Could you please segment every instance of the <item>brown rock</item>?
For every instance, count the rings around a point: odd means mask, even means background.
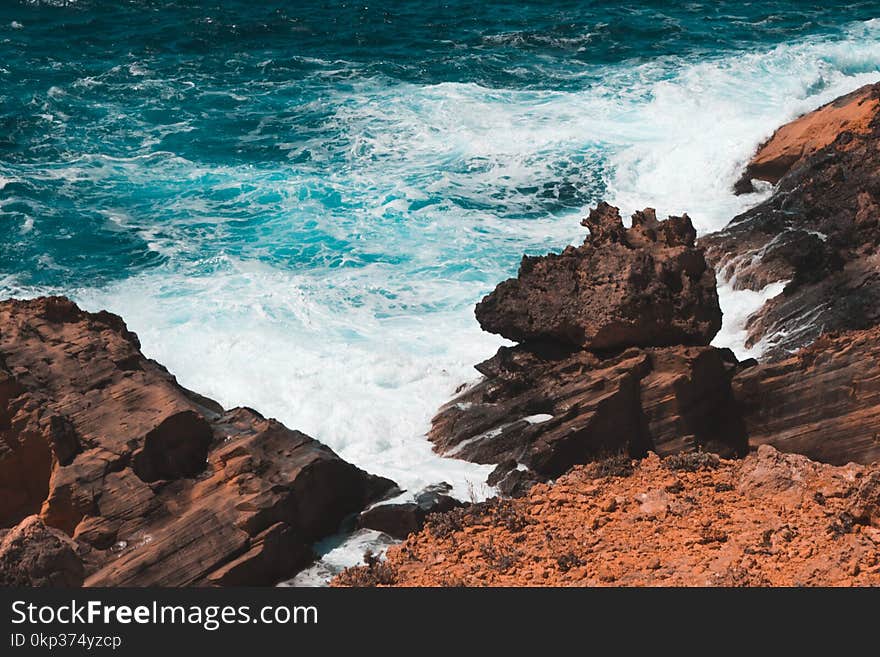
[[[674,347],[659,349],[630,349],[616,356],[605,357],[586,351],[535,350],[525,344],[512,348],[502,347],[492,359],[476,366],[487,378],[443,406],[433,421],[429,437],[439,453],[482,463],[512,462],[525,465],[541,478],[556,477],[573,466],[619,452],[641,457],[650,450],[665,454],[704,448],[728,454],[744,453],[746,440],[729,384],[736,369],[736,360],[730,352],[709,347]]]
[[[77,553],[77,544],[60,531],[47,527],[38,516],[28,516],[12,529],[0,530],[0,587],[78,587],[82,585],[84,573],[83,563]]]
[[[713,270],[707,266],[702,251],[694,246],[696,233],[687,215],[658,222],[652,208],[634,214],[632,229],[624,228],[617,209],[602,202],[583,222],[591,231],[583,247],[567,247],[561,254],[523,258],[517,278],[503,282],[476,306],[476,316],[483,329],[517,341],[546,341],[594,350],[612,350],[633,346],[706,345],[719,330],[721,322]]]
[[[871,122],[880,110],[880,93],[877,85],[866,85],[794,120],[778,129],[758,150],[747,166],[742,178],[736,186],[738,192],[752,191],[751,179],[759,179],[775,184],[796,164],[835,142],[842,133],[864,134],[869,132]]]
[[[823,336],[809,347],[783,360],[763,364],[741,371],[733,380],[734,395],[739,402],[751,445],[771,445],[782,451],[799,453],[820,461],[841,465],[851,461],[867,463],[880,459],[880,326],[869,330]]]
[[[0,303],[0,525],[9,527],[31,513],[39,513],[44,523],[74,537],[87,554],[87,585],[176,586],[196,584],[270,584],[293,573],[310,559],[312,542],[336,531],[344,517],[360,510],[392,485],[341,460],[330,450],[309,437],[245,408],[224,411],[217,403],[182,388],[162,366],[142,356],[137,338],[115,314],[83,312],[67,299],[57,297]]]
[[[783,358],[827,332],[868,328],[880,322],[880,135],[880,83],[860,89],[780,129],[763,151],[764,163],[775,163],[781,177],[773,196],[732,220],[724,230],[701,238],[700,245],[706,248],[706,257],[724,280],[731,281],[736,289],[760,290],[772,282],[788,281],[782,294],[770,300],[750,319],[748,347],[762,340],[766,344],[765,359]]]

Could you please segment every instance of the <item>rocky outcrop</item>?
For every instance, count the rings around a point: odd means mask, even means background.
[[[786,281],[783,293],[767,302],[750,320],[748,346],[763,340],[765,359],[783,358],[826,332],[869,328],[880,321],[880,174],[880,84],[867,86],[781,128],[761,150],[745,175],[752,176],[769,166],[779,180],[772,197],[733,219],[723,231],[700,238],[707,257],[723,279],[731,282],[736,289],[760,290],[772,282]]]
[[[733,380],[734,393],[739,403],[751,446],[769,444],[783,451],[804,454],[815,460],[841,465],[851,461],[869,463],[880,460],[880,326],[869,330],[822,336],[810,346],[783,360],[759,365],[742,371]]]
[[[84,567],[78,552],[78,545],[61,531],[47,527],[38,516],[29,516],[11,529],[0,529],[0,587],[78,587],[82,585],[84,576]]]
[[[513,348],[502,347],[494,357],[476,366],[486,378],[442,407],[434,419],[429,437],[439,453],[476,462],[500,464],[490,481],[506,494],[522,494],[533,482],[559,476],[572,466],[616,453],[643,456],[650,450],[663,454],[707,448],[728,455],[745,453],[746,439],[729,384],[738,364],[731,351],[706,346],[721,325],[713,272],[694,243],[695,232],[687,216],[658,221],[650,208],[634,215],[632,228],[625,229],[617,209],[602,203],[584,221],[591,234],[582,248],[568,247],[562,254],[524,259],[518,277],[502,283],[477,306],[476,314],[483,327],[525,342]]]
[[[498,466],[489,479],[504,495],[522,495],[534,482],[558,477],[573,466],[618,453],[640,458],[651,450],[663,456],[697,449],[732,456],[764,443],[832,463],[869,462],[880,457],[878,397],[874,390],[879,352],[874,347],[880,302],[880,255],[873,193],[880,193],[880,123],[874,122],[870,132],[841,138],[794,163],[781,180],[777,194],[722,233],[700,241],[736,284],[758,289],[781,278],[789,280],[784,292],[749,321],[754,341],[782,332],[770,347],[767,363],[738,362],[730,351],[706,346],[717,329],[713,270],[705,264],[687,217],[657,221],[652,210],[635,213],[632,229],[624,229],[616,208],[602,204],[583,222],[592,232],[584,246],[540,258],[525,258],[518,277],[502,283],[476,307],[482,327],[523,342],[476,366],[485,378],[440,409],[428,435],[440,454]],[[839,326],[862,329],[845,335],[822,338],[815,347],[786,358],[788,352]],[[790,208],[800,208],[801,216],[787,214]],[[731,259],[727,247],[742,255]],[[680,284],[681,299],[673,294]]]
[[[226,411],[214,402],[183,388],[161,365],[142,356],[137,338],[119,317],[106,312],[86,313],[64,297],[0,302],[0,526],[11,527],[27,515],[38,514],[42,522],[75,538],[86,566],[86,585],[148,586],[270,584],[293,573],[310,560],[312,542],[336,531],[343,519],[377,498],[393,484],[359,470],[313,439],[245,407]]]
[[[575,465],[620,452],[641,457],[651,450],[665,455],[688,450],[707,449],[731,455],[744,453],[746,446],[744,427],[738,417],[730,385],[737,363],[731,352],[710,347],[631,348],[615,356],[601,356],[584,350],[567,353],[538,352],[525,345],[501,349],[493,358],[476,367],[487,377],[442,408],[435,418],[429,437],[440,453],[481,463],[515,462],[545,479],[556,477]],[[510,470],[518,478],[522,470]]]
[[[476,317],[483,329],[518,342],[545,341],[598,351],[620,349],[635,346],[706,345],[721,327],[721,318],[713,270],[707,266],[702,251],[694,246],[696,233],[687,215],[660,222],[651,208],[633,215],[631,229],[624,229],[618,209],[602,202],[582,223],[591,231],[583,246],[566,248],[561,254],[523,258],[517,277],[503,282],[476,306]]]
[[[659,458],[653,454],[638,462],[618,459],[577,467],[552,484],[536,484],[522,499],[494,500],[432,517],[423,530],[388,550],[387,560],[344,571],[333,585],[460,586],[880,586],[880,468],[852,464],[840,467],[817,463],[801,455],[784,454],[766,445],[741,460],[720,460],[702,452]]]
[[[778,129],[758,150],[748,164],[741,178],[734,187],[738,194],[754,191],[752,180],[761,180],[775,184],[797,164],[835,142],[842,133],[859,134],[869,134],[871,123],[880,108],[880,85],[866,85],[794,120]]]

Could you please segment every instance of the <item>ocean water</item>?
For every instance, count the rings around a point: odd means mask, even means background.
[[[544,253],[584,239],[578,220],[589,205],[606,198],[628,212],[651,205],[662,214],[688,212],[702,232],[718,228],[759,197],[734,197],[729,188],[756,145],[783,121],[880,76],[880,3],[739,2],[541,2],[334,2],[7,0],[0,4],[0,284],[2,296],[63,292],[87,308],[119,312],[140,336],[146,353],[166,364],[182,383],[229,406],[246,403],[316,437],[359,466],[395,479],[411,491],[446,479],[461,497],[484,497],[488,468],[434,456],[424,436],[433,413],[503,341],[479,330],[472,306],[499,281],[515,272],[522,253]],[[724,289],[725,327],[717,342],[742,349],[744,318],[774,290],[743,295]]]

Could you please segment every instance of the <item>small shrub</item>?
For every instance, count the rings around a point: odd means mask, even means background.
[[[728,535],[723,531],[709,527],[706,527],[701,532],[699,542],[700,544],[723,543],[728,540]]]
[[[435,537],[443,539],[448,537],[462,530],[469,516],[469,507],[461,507],[442,513],[429,514],[426,519],[425,526]]]
[[[857,520],[849,512],[843,512],[838,515],[836,520],[829,525],[828,530],[834,539],[843,535],[851,533]]]
[[[714,469],[720,466],[720,460],[718,456],[714,454],[703,452],[689,452],[685,453],[675,454],[663,459],[664,466],[669,470],[674,471],[695,472],[702,469]]]
[[[481,546],[480,551],[483,558],[489,567],[501,572],[509,571],[522,556],[522,552],[517,550],[505,551],[496,546],[492,537],[490,537],[487,543]]]
[[[382,585],[394,585],[397,581],[397,574],[395,569],[389,564],[368,550],[364,555],[365,566],[355,566],[344,569],[337,577],[336,583],[343,586],[358,587],[374,587]]]
[[[634,473],[633,459],[628,456],[620,454],[608,457],[601,460],[590,463],[585,466],[583,471],[589,478],[598,479],[609,477],[628,477]]]
[[[557,565],[562,572],[567,572],[573,568],[583,566],[584,563],[580,557],[573,552],[569,552],[556,558]]]

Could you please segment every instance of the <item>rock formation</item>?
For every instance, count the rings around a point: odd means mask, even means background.
[[[161,365],[142,356],[138,340],[119,317],[106,312],[87,313],[65,298],[0,302],[0,527],[10,527],[36,513],[43,524],[72,537],[85,567],[86,585],[164,586],[270,584],[292,574],[310,560],[312,542],[336,531],[345,516],[361,510],[393,484],[346,463],[317,441],[245,407],[225,411],[218,404],[183,388]],[[36,531],[32,518],[6,536]]]
[[[766,445],[741,460],[722,460],[704,453],[676,455],[661,459],[654,455],[637,462],[619,458],[576,467],[552,484],[536,484],[522,499],[493,500],[429,518],[426,528],[388,550],[388,560],[348,569],[332,583],[337,586],[813,586],[880,585],[880,467],[851,464],[841,467],[816,463],[801,455],[783,454]]]
[[[767,444],[786,452],[795,452],[823,462],[842,465],[851,461],[869,463],[880,460],[880,326],[867,330],[822,336],[810,346],[785,359],[756,366],[742,371],[733,380],[733,386],[752,447]]]
[[[584,221],[591,234],[581,248],[568,247],[562,254],[524,259],[518,277],[502,283],[476,307],[476,316],[484,328],[524,342],[513,348],[502,347],[494,357],[476,367],[486,378],[444,406],[434,419],[429,436],[439,453],[482,463],[501,463],[491,480],[507,493],[521,494],[534,481],[559,476],[574,465],[619,452],[643,457],[650,449],[664,455],[684,450],[709,449],[729,455],[745,453],[745,430],[737,412],[730,385],[738,363],[731,352],[707,346],[722,322],[712,269],[706,265],[702,251],[694,246],[695,232],[687,216],[658,221],[651,208],[634,214],[632,228],[625,229],[617,209],[602,203]]]
[[[701,251],[694,246],[696,233],[687,215],[660,222],[651,208],[633,215],[631,228],[625,230],[617,208],[602,202],[582,223],[589,228],[590,235],[581,247],[568,247],[562,253],[538,257],[524,257],[517,277],[503,282],[477,305],[475,314],[483,329],[516,341],[549,341],[597,351],[619,349],[633,346],[706,345],[721,327],[721,319],[713,270],[707,266]]]
[[[517,278],[503,282],[477,306],[476,315],[483,328],[521,342],[476,367],[486,378],[439,409],[429,435],[439,453],[498,466],[489,481],[505,494],[520,495],[537,481],[557,477],[574,465],[619,452],[640,458],[650,451],[663,455],[697,449],[728,455],[744,453],[749,445],[769,444],[831,463],[868,462],[880,458],[877,330],[880,305],[880,84],[863,88],[782,128],[760,151],[748,175],[780,176],[774,196],[737,218],[723,231],[694,242],[694,231],[686,215],[658,222],[652,210],[635,213],[630,230],[623,227],[617,209],[602,203],[583,222],[591,231],[583,247],[568,247],[562,254],[524,259]],[[784,292],[749,319],[750,341],[769,341],[764,363],[738,363],[731,352],[707,346],[720,324],[713,268],[705,263],[708,258],[736,287],[758,290],[773,282],[787,281]],[[815,346],[791,356],[824,334]]]
[[[435,418],[429,437],[441,453],[481,463],[513,462],[527,467],[542,478],[557,477],[575,464],[621,452],[642,457],[650,450],[666,455],[684,450],[709,449],[730,455],[744,453],[746,445],[744,427],[738,416],[730,385],[737,363],[731,352],[710,347],[632,348],[613,356],[601,356],[585,350],[559,354],[533,351],[526,346],[503,348],[493,358],[477,366],[486,378],[442,408]]]
[[[735,189],[739,194],[754,191],[752,181],[756,179],[775,184],[797,164],[835,142],[841,133],[868,134],[871,130],[871,123],[880,108],[880,87],[876,85],[866,85],[794,120],[776,130],[769,140],[762,144],[747,166],[741,178],[735,185]]]
[[[880,321],[880,151],[880,84],[866,86],[784,126],[760,150],[746,170],[746,177],[760,177],[779,182],[770,198],[732,220],[723,231],[700,238],[707,257],[723,280],[730,280],[736,289],[760,290],[772,282],[787,281],[784,292],[768,302],[749,322],[749,345],[762,341],[768,345],[765,358],[783,358],[798,348],[809,344],[824,332],[869,328]]]

